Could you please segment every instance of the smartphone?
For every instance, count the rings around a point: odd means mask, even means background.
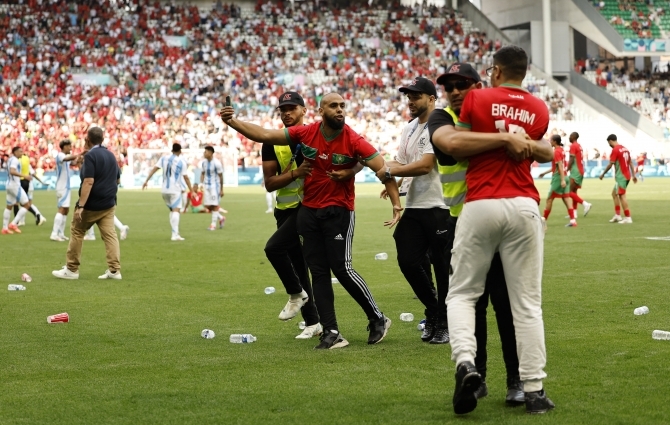
[[[230,96],[226,96],[225,103],[226,101],[226,106],[231,106],[231,101]]]

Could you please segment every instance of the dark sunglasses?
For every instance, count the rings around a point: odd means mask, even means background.
[[[474,81],[470,80],[457,80],[459,81],[451,82],[446,82],[444,85],[445,91],[449,93],[453,91],[455,87],[456,88],[460,91],[464,90],[468,88],[474,84]]]

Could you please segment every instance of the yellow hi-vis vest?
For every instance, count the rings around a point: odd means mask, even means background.
[[[291,208],[296,208],[303,199],[303,178],[298,178],[283,188],[277,190],[276,199],[276,209],[285,210]],[[288,146],[274,146],[274,150],[279,162],[279,172],[281,173],[288,165],[292,156],[291,148]],[[294,170],[298,168],[294,160],[291,166],[291,170]]]
[[[23,176],[19,179],[21,180],[25,180],[25,177],[29,175],[30,173],[30,158],[26,155],[25,154],[19,159],[20,163],[20,174]]]
[[[465,178],[466,172],[468,165],[468,161],[461,161],[454,165],[440,165],[438,162],[438,170],[443,189],[443,198],[445,203],[450,209],[451,216],[458,217],[463,207],[467,190]],[[458,124],[458,117],[454,111],[449,107],[443,109],[452,116],[455,124]]]

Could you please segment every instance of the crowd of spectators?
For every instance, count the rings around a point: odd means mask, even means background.
[[[260,146],[227,129],[216,113],[228,93],[243,118],[265,126],[278,127],[282,125],[274,109],[279,95],[285,90],[300,90],[308,104],[307,123],[317,119],[316,109],[321,96],[332,91],[340,92],[348,102],[347,121],[389,158],[396,153],[401,126],[409,120],[406,100],[396,89],[418,74],[434,78],[444,71],[447,64],[456,60],[473,62],[483,74],[500,42],[474,30],[465,33],[463,16],[453,10],[433,7],[402,7],[398,1],[352,2],[334,7],[327,1],[290,2],[259,0],[254,11],[216,1],[208,11],[185,3],[163,3],[153,0],[13,0],[0,6],[0,156],[6,157],[14,145],[22,146],[34,162],[35,169],[53,170],[55,147],[61,139],[71,139],[75,150],[81,149],[86,129],[93,123],[105,128],[106,144],[122,161],[129,147],[162,149],[177,141],[187,148],[198,148],[207,144],[238,153],[241,166],[260,165]],[[545,99],[550,107],[566,101],[556,94]],[[90,79],[110,77],[114,84],[91,84]]]
[[[666,26],[664,16],[665,18],[667,2],[656,2],[657,4],[652,0],[638,1],[640,0],[621,0],[613,1],[595,0],[593,3],[595,8],[604,14],[610,24],[627,35],[633,35],[638,38],[657,38],[661,35],[658,30]]]

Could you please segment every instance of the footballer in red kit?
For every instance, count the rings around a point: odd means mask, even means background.
[[[569,137],[570,145],[569,151],[570,157],[567,167],[569,174],[570,191],[569,194],[572,199],[573,207],[576,213],[579,204],[582,204],[584,209],[584,216],[587,215],[591,208],[592,204],[583,200],[582,198],[578,196],[577,192],[582,186],[584,174],[583,151],[581,146],[578,141],[579,135],[577,132],[572,132]]]
[[[610,162],[599,177],[601,181],[608,171],[613,167],[615,168],[615,185],[612,192],[612,196],[615,208],[615,214],[609,223],[632,224],[632,220],[626,195],[626,191],[629,183],[632,177],[633,182],[637,184],[637,179],[633,167],[630,153],[623,145],[619,144],[615,133],[608,136],[607,141],[612,150],[609,158]],[[624,218],[621,217],[621,211],[622,207],[624,211]]]
[[[464,206],[457,224],[451,262],[452,271],[447,306],[453,359],[456,364],[456,385],[453,398],[454,413],[468,413],[477,407],[476,389],[480,387],[482,379],[474,364],[477,348],[475,336],[475,304],[484,292],[487,273],[494,255],[499,252],[503,265],[515,327],[519,359],[519,374],[524,386],[527,413],[544,413],[555,407],[543,389],[546,359],[541,301],[543,258],[543,226],[538,207],[539,195],[530,172],[532,161],[549,162],[554,157],[551,147],[543,137],[548,128],[549,116],[546,104],[521,87],[528,65],[528,58],[524,50],[516,46],[505,46],[494,54],[492,67],[487,70],[493,89],[472,90],[467,94],[460,113],[456,131],[451,133],[440,148],[456,158],[469,159],[466,178],[468,190]]]

